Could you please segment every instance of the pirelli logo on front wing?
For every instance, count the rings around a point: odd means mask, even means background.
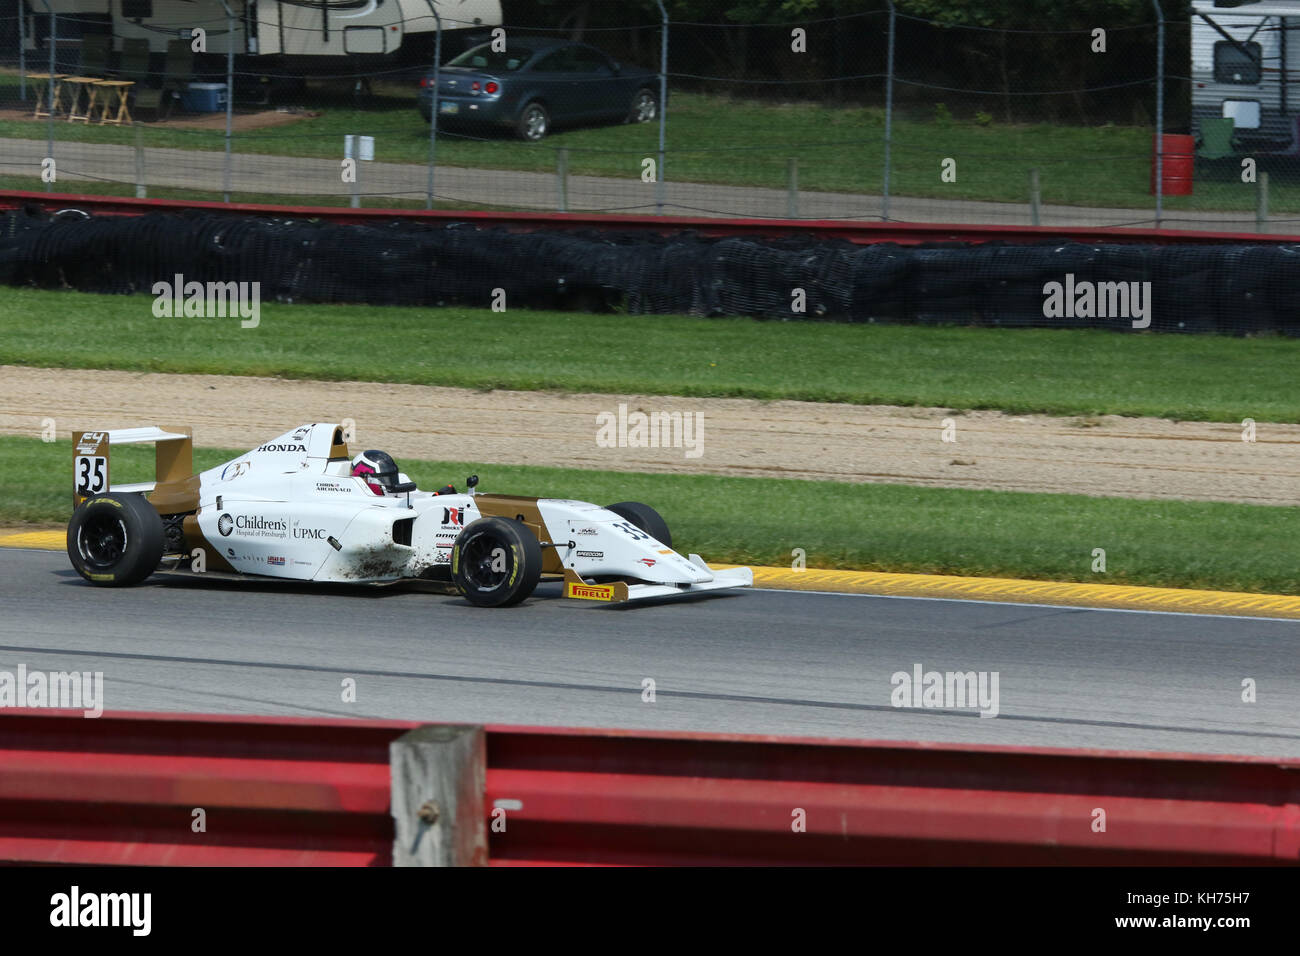
[[[616,591],[614,585],[595,585],[566,582],[565,596],[571,598],[606,601],[611,601],[615,600]]]

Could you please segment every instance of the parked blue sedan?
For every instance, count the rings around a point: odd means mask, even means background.
[[[470,49],[441,68],[438,92],[439,126],[492,126],[511,129],[523,140],[540,141],[553,126],[630,122],[648,122],[657,118],[659,106],[659,74],[615,61],[593,46],[565,41],[529,38],[508,45],[506,51],[493,51],[491,42]],[[421,79],[417,106],[427,122],[431,119],[433,74]]]

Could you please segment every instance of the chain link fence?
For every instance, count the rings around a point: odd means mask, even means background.
[[[1300,91],[1286,101],[1288,21],[1233,10],[1198,18],[1182,4],[1091,4],[1115,12],[1093,23],[1059,5],[1001,0],[982,5],[918,0],[813,3],[828,16],[743,22],[666,17],[651,3],[551,5],[481,1],[401,0],[384,4],[224,0],[0,0],[0,187],[202,200],[403,208],[438,208],[1065,226],[1157,225],[1174,229],[1297,231]]]

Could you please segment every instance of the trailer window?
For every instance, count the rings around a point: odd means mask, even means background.
[[[1235,84],[1259,84],[1261,77],[1261,59],[1262,53],[1260,44],[1253,42],[1246,42],[1235,44],[1225,41],[1219,41],[1214,44],[1214,77],[1216,82]]]
[[[1235,129],[1259,129],[1261,125],[1261,110],[1259,100],[1249,100],[1225,99],[1222,103],[1222,116],[1233,120]]]

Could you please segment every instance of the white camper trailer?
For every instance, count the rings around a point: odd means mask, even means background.
[[[1199,134],[1204,119],[1232,118],[1234,139],[1242,151],[1294,153],[1300,150],[1297,120],[1300,116],[1300,0],[1271,0],[1219,5],[1206,0],[1194,3],[1191,25],[1191,115],[1194,134]]]
[[[48,0],[54,12],[68,24],[68,36],[75,38],[86,32],[112,32],[115,48],[120,50],[124,39],[146,38],[153,54],[164,54],[169,40],[187,39],[196,28],[204,30],[205,53],[226,55],[232,40],[240,69],[255,71],[284,68],[286,72],[318,75],[395,65],[425,64],[432,59],[435,24],[430,1],[441,17],[445,52],[457,52],[456,34],[481,33],[502,24],[501,0],[226,0],[234,15],[232,36],[222,0]],[[22,0],[29,16],[28,49],[45,35],[46,0]]]

